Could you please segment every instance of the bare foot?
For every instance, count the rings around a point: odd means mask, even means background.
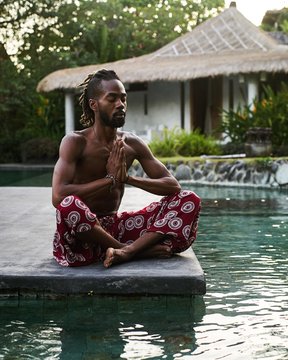
[[[120,249],[108,248],[106,251],[106,255],[103,265],[107,268],[114,264],[125,262],[129,260],[133,257],[133,255],[127,252],[125,248]],[[148,249],[147,249],[136,255],[139,258],[170,258],[172,255],[170,246],[157,244]]]
[[[144,257],[153,258],[169,258],[173,255],[170,247],[166,245],[157,244],[153,246],[152,247],[145,250],[137,256],[139,257],[146,258]]]
[[[125,248],[121,249],[108,248],[106,251],[106,254],[104,262],[104,267],[108,268],[109,267],[113,264],[124,262],[129,260],[132,256],[128,254],[127,253],[124,249]]]

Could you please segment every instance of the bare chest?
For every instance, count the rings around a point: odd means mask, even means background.
[[[106,167],[108,159],[110,155],[111,149],[107,146],[87,146],[82,156],[78,161],[76,165],[76,169],[75,174],[77,174],[75,180],[76,183],[84,183],[92,181],[98,179],[103,178],[107,173]],[[127,170],[129,169],[134,159],[132,154],[128,146],[124,148],[126,159]]]

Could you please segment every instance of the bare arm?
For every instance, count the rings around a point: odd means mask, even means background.
[[[68,136],[64,137],[61,143],[59,151],[59,158],[55,166],[53,175],[52,186],[52,202],[55,207],[67,196],[72,194],[77,195],[80,197],[87,197],[92,196],[98,192],[110,188],[112,180],[104,177],[87,183],[80,184],[74,183],[74,181],[76,174],[76,165],[82,154],[85,144],[85,138],[75,134]]]
[[[137,187],[154,194],[163,196],[172,194],[181,190],[181,186],[172,174],[168,170],[159,160],[155,158],[148,146],[140,139],[136,136],[132,141],[132,146],[135,151],[137,155],[137,159],[140,163],[148,178],[129,176],[127,184]]]

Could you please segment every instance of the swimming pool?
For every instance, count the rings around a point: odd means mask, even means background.
[[[53,170],[52,166],[21,166],[6,166],[2,165],[0,168],[0,186],[46,186],[51,186],[52,180],[52,174]]]
[[[194,246],[194,250],[206,274],[207,292],[205,296],[192,299],[179,297],[153,297],[129,298],[109,297],[101,298],[88,295],[84,298],[42,299],[8,299],[0,301],[1,312],[0,319],[0,359],[143,359],[230,359],[265,359],[280,360],[288,358],[287,337],[288,319],[287,315],[288,307],[288,247],[287,236],[288,214],[288,193],[283,191],[266,191],[258,189],[207,187],[197,187],[196,192],[203,198],[203,207],[200,223],[198,239]]]
[[[0,168],[0,186],[13,186],[20,187],[25,186],[46,187],[50,187],[52,183],[52,171],[53,171],[51,166],[17,166],[13,167],[9,166],[6,167],[2,165]]]

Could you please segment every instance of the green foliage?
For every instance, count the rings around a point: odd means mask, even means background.
[[[272,158],[268,157],[264,157],[262,158],[258,158],[254,159],[256,169],[260,170],[259,171],[271,168],[272,160]]]
[[[16,162],[16,163],[21,161],[21,154],[19,142],[16,142],[14,137],[8,136],[4,137],[0,137],[0,163],[12,163]]]
[[[33,138],[23,143],[21,147],[21,155],[23,163],[50,163],[55,161],[57,157],[58,153],[58,149],[59,145],[58,142],[49,138]]]
[[[229,139],[232,143],[237,144],[241,144],[245,142],[246,133],[248,129],[254,126],[253,121],[252,112],[249,106],[245,106],[241,107],[239,104],[236,111],[232,110],[233,109],[227,110],[223,109],[222,114],[222,122],[220,128],[220,132],[223,132]]]
[[[0,22],[0,43],[18,40],[16,60],[32,73],[42,73],[42,77],[51,71],[61,68],[114,61],[123,58],[127,58],[146,54],[157,49],[171,41],[181,34],[186,32],[224,8],[224,0],[213,0],[191,1],[176,0],[172,1],[154,0],[135,1],[131,0],[80,0],[76,1],[66,0],[16,0],[12,5],[10,0],[3,0]],[[40,63],[40,67],[30,66],[36,62]]]
[[[186,132],[185,130],[177,128],[171,130],[165,129],[160,137],[156,137],[149,143],[149,147],[155,155],[159,157],[186,156],[199,156],[204,154],[207,155],[213,155],[221,153],[220,147],[217,143],[216,140],[209,136],[202,135],[197,129],[193,132]]]
[[[183,130],[179,138],[179,147],[178,151],[179,155],[188,156],[190,155],[197,156],[205,154],[206,155],[213,155],[220,154],[221,150],[216,141],[213,137],[201,134],[198,130],[193,131],[195,132],[186,133]]]
[[[64,135],[64,96],[57,93],[42,96],[36,92],[37,83],[48,74],[59,69],[78,66],[109,62],[146,54],[159,48],[224,8],[224,0],[183,1],[143,0],[138,1],[126,0],[38,0],[1,0],[0,31],[0,59],[1,63],[0,82],[0,111],[1,115],[0,142],[0,150],[5,148],[5,159],[18,161],[19,156],[18,152],[24,142],[31,138],[48,137],[55,140]],[[9,144],[14,144],[13,148]]]
[[[239,106],[236,111],[231,110],[227,111],[223,110],[223,120],[220,130],[230,138],[232,143],[240,144],[245,142],[248,129],[252,127],[267,127],[272,129],[272,144],[277,147],[279,146],[283,146],[288,143],[288,122],[287,118],[288,110],[288,85],[282,82],[280,91],[275,93],[270,86],[265,87],[263,100],[254,100],[253,104],[241,107]]]
[[[288,34],[288,9],[287,7],[280,10],[273,10],[267,11],[263,19],[261,24],[261,28],[266,31],[280,31],[287,32]]]
[[[157,136],[155,136],[149,144],[150,149],[151,149],[154,154],[155,155],[161,157],[172,157],[177,155],[177,135],[175,131],[176,130],[169,131],[168,129],[164,129],[163,134],[162,132],[161,137]]]

